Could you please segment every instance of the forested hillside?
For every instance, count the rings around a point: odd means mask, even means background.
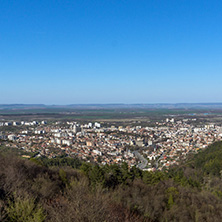
[[[26,160],[6,152],[0,152],[0,221],[19,221],[23,222],[38,221],[62,221],[66,222],[73,221],[142,221],[196,221],[221,221],[222,215],[222,182],[221,178],[222,162],[222,142],[217,142],[201,152],[191,157],[188,161],[165,172],[145,172],[134,167],[129,170],[127,164],[106,166],[100,166],[82,162],[80,160],[64,157],[53,159],[42,158]]]

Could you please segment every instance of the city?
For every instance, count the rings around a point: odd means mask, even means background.
[[[0,131],[1,144],[9,148],[13,148],[32,153],[36,157],[40,157],[45,156],[49,158],[54,158],[57,156],[65,155],[69,157],[76,157],[84,161],[97,163],[101,165],[110,164],[119,164],[126,162],[129,167],[136,166],[143,170],[151,171],[160,170],[177,164],[182,160],[186,159],[187,155],[198,152],[213,143],[222,139],[222,126],[212,123],[201,125],[196,125],[196,118],[186,118],[177,120],[176,118],[168,118],[155,123],[155,126],[128,125],[124,126],[120,125],[116,126],[111,123],[105,127],[103,126],[104,122],[92,122],[80,123],[73,121],[52,121],[49,123],[44,120],[38,121],[34,120],[30,121],[4,121],[0,122],[0,127],[4,127],[4,132]],[[7,131],[7,127],[14,128],[16,132]],[[31,157],[28,155],[22,155],[27,158]]]

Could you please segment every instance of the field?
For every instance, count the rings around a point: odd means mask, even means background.
[[[180,106],[182,107],[171,106],[147,107],[137,105],[133,106],[115,105],[99,105],[65,106],[50,106],[38,105],[28,106],[22,105],[18,106],[14,105],[15,106],[0,106],[0,121],[8,121],[12,120],[16,121],[25,120],[42,120],[53,121],[57,120],[78,121],[84,122],[85,121],[92,121],[115,122],[129,123],[148,122],[154,125],[156,121],[163,120],[167,118],[175,118],[178,120],[186,118],[196,118],[200,123],[205,122],[209,122],[213,121],[218,123],[222,122],[222,108],[209,106],[209,107],[189,107]]]

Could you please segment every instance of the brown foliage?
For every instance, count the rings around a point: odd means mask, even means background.
[[[214,178],[209,181],[209,190],[202,189],[202,191],[194,188],[181,186],[172,179],[166,179],[154,184],[147,185],[140,179],[136,179],[127,185],[122,183],[114,189],[103,188],[99,185],[91,187],[88,178],[79,171],[67,167],[60,170],[57,168],[49,168],[37,165],[31,161],[23,160],[13,156],[4,156],[0,155],[0,221],[7,219],[7,215],[5,209],[9,202],[13,202],[13,197],[15,193],[20,197],[29,197],[35,200],[37,205],[43,207],[46,217],[46,221],[60,222],[61,221],[67,222],[76,221],[98,221],[117,222],[125,221],[130,222],[145,221],[149,222],[160,221],[199,221],[221,221],[222,215],[222,200],[214,194],[215,190],[221,191],[221,182],[219,178]],[[185,176],[195,178],[193,169],[183,171]]]

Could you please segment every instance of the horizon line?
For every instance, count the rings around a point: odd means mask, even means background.
[[[222,106],[222,102],[158,102],[156,103],[79,103],[61,104],[53,104],[35,103],[0,103],[0,106],[17,105],[27,105],[44,106],[64,106],[81,105],[172,105],[191,104],[195,105],[196,104],[201,105],[210,105],[214,104],[218,105],[221,104]]]

